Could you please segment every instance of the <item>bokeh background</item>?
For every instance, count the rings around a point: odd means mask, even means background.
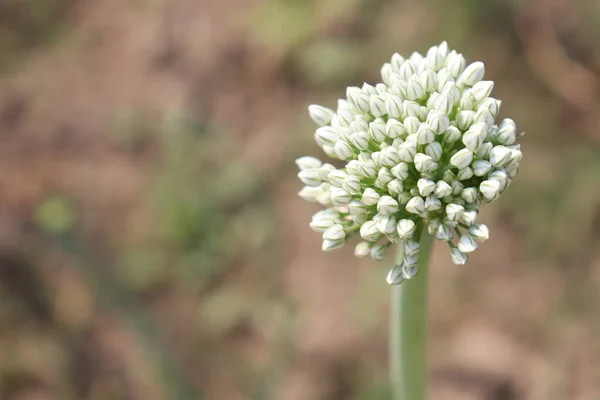
[[[400,0],[129,0],[1,0],[0,5],[0,400],[136,399],[297,400],[390,399],[387,377],[388,290],[384,278],[392,259],[380,263],[355,259],[350,248],[328,255],[320,252],[320,237],[307,226],[316,206],[300,201],[294,159],[301,155],[320,155],[306,109],[311,102],[333,107],[346,86],[378,81],[379,68],[395,52],[409,54],[446,40],[471,61],[484,60],[488,78],[496,82],[495,96],[503,100],[501,116],[514,118],[526,135],[521,139],[525,156],[519,178],[494,206],[486,208],[482,217],[493,236],[462,268],[452,265],[444,245],[435,249],[430,279],[430,371],[432,400],[596,400],[600,398],[600,8],[598,0]]]

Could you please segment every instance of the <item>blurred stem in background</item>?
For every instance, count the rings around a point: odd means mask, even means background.
[[[422,225],[416,232],[420,232],[420,248],[419,273],[417,277],[411,280],[392,287],[390,325],[390,362],[391,384],[395,400],[427,400],[427,365],[426,361],[427,321],[427,290],[428,266],[434,237],[426,232]],[[396,263],[401,264],[404,257],[404,246],[398,246]]]

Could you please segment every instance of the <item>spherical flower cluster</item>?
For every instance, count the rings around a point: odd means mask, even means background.
[[[391,285],[416,276],[419,257],[419,236],[427,232],[450,246],[451,259],[456,264],[465,264],[469,254],[477,249],[477,241],[486,241],[489,235],[488,227],[476,221],[482,203],[495,201],[517,175],[522,154],[516,140],[518,136],[515,122],[507,118],[496,124],[501,102],[490,96],[494,83],[484,80],[484,64],[478,61],[468,65],[462,54],[449,50],[444,42],[429,49],[425,56],[415,52],[407,59],[396,53],[381,69],[382,83],[347,88],[346,99],[340,99],[336,111],[317,105],[309,105],[309,114],[318,127],[314,137],[327,155],[346,162],[342,169],[312,157],[302,157],[296,160],[300,179],[306,186],[298,193],[305,200],[322,204],[327,208],[313,215],[310,227],[323,235],[323,251],[341,248],[351,236],[358,235],[363,239],[355,248],[355,256],[382,260],[387,248],[395,242],[405,247],[403,264],[390,269],[387,280]]]

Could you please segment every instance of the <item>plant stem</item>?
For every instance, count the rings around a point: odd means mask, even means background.
[[[419,234],[420,249],[419,272],[417,276],[411,280],[392,287],[390,325],[390,361],[391,383],[394,395],[394,400],[427,400],[427,365],[426,361],[427,317],[427,289],[428,267],[431,252],[433,245],[434,237],[426,232],[423,226],[416,230]],[[396,263],[401,264],[404,256],[403,246],[399,246]]]

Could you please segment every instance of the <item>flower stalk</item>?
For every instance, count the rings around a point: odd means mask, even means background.
[[[389,348],[391,382],[394,400],[426,400],[428,387],[426,354],[427,326],[427,298],[428,266],[433,245],[434,237],[420,228],[420,246],[419,273],[418,277],[408,284],[391,286],[390,326],[390,350]],[[401,263],[404,258],[404,246],[398,246],[397,257],[397,263]]]

